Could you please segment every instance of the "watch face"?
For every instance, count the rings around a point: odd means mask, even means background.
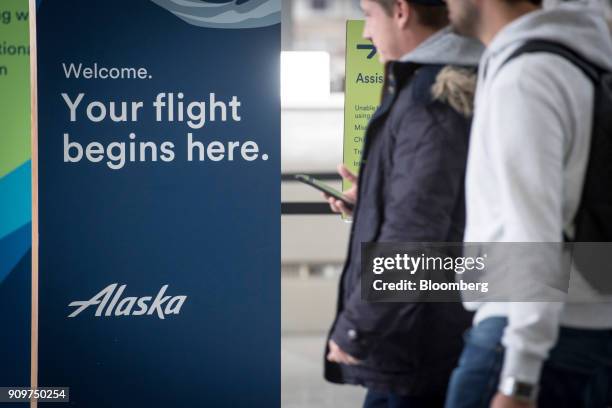
[[[520,397],[529,398],[531,398],[534,390],[534,388],[531,384],[517,382],[515,385],[515,394]]]
[[[513,378],[509,377],[504,379],[500,385],[500,390],[504,395],[515,398],[519,400],[527,401],[531,402],[535,400],[537,393],[537,386],[533,384],[528,383],[519,381]]]

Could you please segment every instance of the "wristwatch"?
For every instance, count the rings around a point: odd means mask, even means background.
[[[515,399],[522,402],[535,402],[537,398],[538,386],[534,384],[523,382],[515,378],[511,377],[505,377],[501,382],[499,387],[499,391],[504,395]]]

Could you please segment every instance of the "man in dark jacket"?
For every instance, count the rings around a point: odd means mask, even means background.
[[[447,29],[446,9],[442,0],[362,0],[361,4],[366,17],[364,36],[372,40],[386,66],[385,83],[381,106],[371,119],[366,133],[359,180],[341,166],[340,174],[356,183],[348,194],[356,200],[354,215],[339,201],[328,198],[333,209],[353,216],[350,245],[340,284],[337,315],[330,332],[326,355],[325,378],[332,382],[364,385],[368,390],[365,407],[443,407],[448,379],[462,347],[462,333],[470,324],[470,317],[460,303],[369,303],[361,300],[360,269],[362,242],[462,242],[465,221],[464,180],[476,69],[481,50],[479,43],[456,36]]]

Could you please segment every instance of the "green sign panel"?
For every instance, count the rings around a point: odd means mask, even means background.
[[[366,127],[371,117],[379,105],[384,77],[384,69],[378,58],[376,51],[371,41],[364,39],[362,35],[364,28],[364,20],[348,20],[347,25],[346,58],[346,78],[345,97],[343,161],[346,167],[355,173],[358,171],[361,158],[361,153]],[[350,183],[344,181],[343,190],[350,188]]]
[[[28,4],[27,0],[2,0],[0,7],[0,133],[0,177],[5,176],[30,158],[30,113],[29,60],[29,33]]]

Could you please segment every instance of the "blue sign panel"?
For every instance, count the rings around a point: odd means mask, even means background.
[[[70,386],[71,407],[272,407],[280,405],[280,102],[279,94],[280,0],[213,1],[179,0],[41,0],[37,14],[39,237],[39,386]]]

